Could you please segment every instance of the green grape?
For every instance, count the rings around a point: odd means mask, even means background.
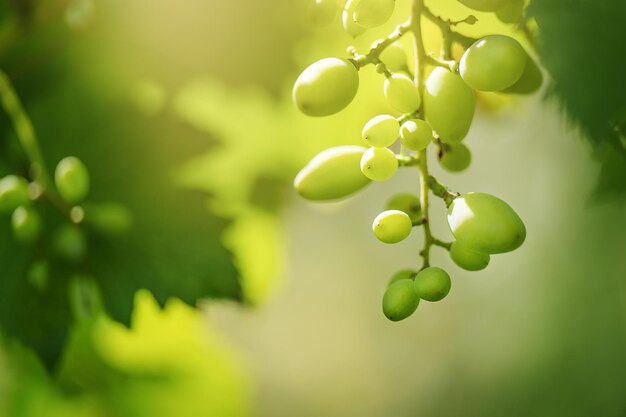
[[[420,201],[418,196],[412,194],[406,193],[400,193],[395,195],[387,201],[386,208],[388,210],[398,210],[406,213],[409,217],[413,223],[418,223],[421,219],[421,206]]]
[[[55,181],[57,189],[62,198],[69,203],[74,204],[79,202],[85,198],[89,190],[90,181],[87,169],[80,159],[72,156],[63,159],[58,163],[55,172]]]
[[[388,287],[383,296],[382,305],[384,315],[391,321],[399,321],[405,319],[415,312],[419,304],[420,299],[418,297],[415,292],[412,279],[403,279],[392,284]]]
[[[30,202],[28,190],[28,183],[24,178],[13,175],[8,175],[0,180],[0,212],[8,213],[13,211],[18,207],[22,205],[26,205]]]
[[[386,148],[369,148],[363,155],[360,161],[360,168],[362,173],[368,178],[375,181],[384,181],[390,179],[396,172],[398,168],[398,162],[394,153],[390,150]]]
[[[56,254],[68,261],[73,262],[78,262],[85,257],[87,250],[87,242],[84,234],[78,227],[71,225],[65,225],[57,230],[53,238],[53,247]]]
[[[35,260],[29,267],[26,274],[27,279],[30,284],[37,289],[41,291],[46,288],[49,280],[49,263],[45,260]]]
[[[462,4],[472,9],[477,11],[490,12],[495,12],[500,9],[501,9],[503,5],[508,1],[506,0],[457,0]]]
[[[354,21],[359,25],[366,28],[370,28],[382,25],[392,16],[395,4],[395,0],[359,0],[353,15]]]
[[[367,122],[362,131],[362,137],[370,146],[384,148],[393,144],[398,137],[399,131],[399,123],[393,116],[387,115],[378,115]]]
[[[416,119],[411,119],[403,123],[400,130],[401,143],[407,148],[411,150],[418,151],[425,149],[434,139],[431,127],[424,120]]]
[[[443,142],[452,143],[460,142],[466,135],[471,125],[475,109],[475,99],[473,91],[468,87],[458,74],[453,73],[441,67],[436,67],[430,74],[425,84],[424,108],[426,120]]]
[[[412,221],[406,213],[398,210],[388,210],[379,214],[373,221],[372,228],[375,236],[382,242],[390,244],[397,243],[407,238],[410,234],[412,227]]]
[[[519,22],[522,17],[523,13],[524,5],[524,0],[507,0],[496,12],[497,18],[504,23],[513,24]]]
[[[312,22],[317,26],[326,26],[332,23],[334,19],[337,12],[337,4],[335,0],[313,0],[309,6],[309,16]]]
[[[366,28],[358,25],[354,20],[354,13],[358,5],[361,0],[347,0],[344,6],[344,9],[342,13],[342,22],[344,29],[350,36],[354,38],[360,35],[366,31]]]
[[[414,290],[418,297],[425,300],[433,302],[439,301],[447,296],[451,288],[451,281],[450,277],[446,271],[438,267],[427,267],[418,273],[414,281]]]
[[[448,223],[455,238],[461,244],[477,251],[489,254],[505,253],[516,249],[524,242],[526,235],[526,229],[521,219],[507,203],[496,197],[485,193],[468,193],[453,200],[448,210]]]
[[[439,159],[440,165],[445,169],[451,172],[460,172],[468,168],[471,162],[471,154],[467,146],[462,143],[456,144],[444,144],[442,153]]]
[[[526,64],[526,53],[520,44],[514,39],[508,36],[500,35],[489,35],[477,41],[465,51],[461,59],[459,69],[462,79],[472,88],[479,91],[499,91],[511,86],[520,79]]]
[[[521,95],[531,94],[538,90],[543,85],[543,74],[535,61],[530,56],[526,51],[526,64],[523,72],[519,79],[511,86],[501,91],[504,93],[511,94],[523,94]]]
[[[407,55],[402,45],[398,42],[394,42],[383,50],[379,57],[389,71],[396,72],[403,71],[407,69]]]
[[[315,117],[326,116],[336,113],[345,108],[353,99],[357,92],[359,84],[358,70],[353,63],[345,59],[333,58],[325,58],[312,64],[303,71],[295,82],[293,89],[293,99],[298,108],[306,115]]]
[[[408,279],[412,281],[415,277],[417,275],[417,271],[410,269],[405,269],[397,272],[393,275],[390,278],[388,282],[387,287],[391,286],[393,284],[398,281]]]
[[[487,267],[490,261],[490,255],[482,252],[476,251],[457,242],[453,242],[450,248],[450,256],[456,265],[468,271],[476,271],[481,270]]]
[[[299,172],[294,181],[294,186],[299,195],[308,200],[317,201],[333,200],[345,197],[361,189],[370,183],[370,179],[363,175],[360,168],[360,160],[366,152],[366,148],[355,146],[340,146],[328,149],[318,154]]]
[[[17,240],[26,243],[31,243],[35,241],[40,234],[41,226],[41,219],[38,213],[33,209],[28,207],[20,206],[12,214],[11,222],[14,234]]]
[[[389,104],[396,110],[402,113],[408,114],[417,111],[421,103],[419,92],[417,87],[409,77],[403,74],[396,73],[385,79],[384,85],[384,94]]]

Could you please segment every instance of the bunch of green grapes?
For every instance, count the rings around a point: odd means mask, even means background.
[[[500,34],[491,34],[478,39],[470,38],[456,31],[456,25],[476,23],[477,19],[471,15],[461,21],[453,22],[434,15],[421,0],[414,0],[411,16],[384,39],[375,42],[364,55],[349,46],[347,58],[330,57],[314,62],[300,74],[293,88],[293,100],[300,111],[309,116],[319,117],[337,113],[350,104],[359,88],[359,69],[372,64],[384,79],[384,96],[395,113],[378,115],[369,120],[362,129],[361,138],[367,146],[340,146],[325,150],[316,156],[299,172],[294,182],[295,189],[303,198],[314,201],[326,201],[344,198],[367,186],[372,181],[388,181],[400,167],[417,167],[420,174],[420,194],[403,193],[394,196],[387,202],[385,210],[374,219],[372,227],[375,237],[386,244],[395,244],[407,238],[414,228],[422,228],[424,233],[421,270],[401,270],[391,277],[383,297],[382,305],[385,316],[395,322],[413,314],[421,300],[433,302],[443,300],[451,289],[451,278],[443,268],[430,265],[429,255],[432,245],[448,251],[453,262],[465,270],[476,271],[486,268],[492,255],[513,251],[524,242],[526,235],[524,223],[506,202],[490,194],[471,192],[462,195],[443,186],[428,171],[427,148],[437,147],[438,161],[443,168],[452,172],[463,172],[471,163],[471,153],[463,141],[471,127],[476,104],[475,91],[486,91],[510,94],[531,94],[542,86],[542,74],[535,62],[517,40]],[[342,9],[342,25],[351,36],[358,36],[368,29],[385,23],[394,11],[395,0],[347,0]],[[502,21],[525,25],[522,0],[457,0],[474,10],[495,12]],[[455,241],[445,243],[432,235],[429,223],[429,197],[430,193],[444,200],[448,211],[447,221]],[[438,59],[424,49],[421,31],[421,18],[429,19],[441,29],[443,49]],[[311,13],[317,22],[331,21],[336,13],[336,0],[315,0]],[[407,64],[407,54],[397,41],[409,33],[415,41],[415,72],[411,73]],[[458,60],[451,55],[454,43],[460,45],[464,51]]]

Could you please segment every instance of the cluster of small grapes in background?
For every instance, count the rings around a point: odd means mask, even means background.
[[[393,244],[405,240],[416,226],[424,230],[424,247],[420,253],[423,262],[420,270],[402,270],[392,276],[382,298],[384,316],[396,322],[413,314],[421,300],[440,301],[449,293],[452,284],[449,274],[440,267],[430,265],[429,256],[431,246],[437,246],[449,251],[452,260],[463,269],[475,271],[486,268],[492,255],[516,250],[525,240],[526,230],[522,220],[506,202],[490,194],[473,192],[462,195],[451,191],[428,172],[427,147],[436,145],[439,164],[448,171],[461,172],[471,164],[471,152],[463,142],[472,124],[476,104],[475,91],[511,94],[531,94],[540,88],[543,80],[541,71],[530,55],[517,40],[505,35],[490,34],[479,39],[469,38],[456,31],[456,25],[477,23],[473,15],[455,23],[434,15],[421,0],[414,0],[411,16],[384,39],[374,42],[367,53],[359,54],[353,46],[348,48],[349,58],[326,58],[313,63],[300,74],[293,87],[293,100],[302,113],[316,117],[327,116],[341,111],[354,99],[359,86],[359,70],[366,65],[374,65],[377,73],[384,77],[384,96],[395,114],[379,114],[367,122],[361,132],[362,141],[370,147],[341,146],[328,149],[315,156],[296,177],[294,185],[300,196],[312,201],[328,201],[347,197],[374,181],[389,181],[400,167],[417,167],[420,173],[420,194],[404,193],[393,196],[373,222],[373,233],[382,243]],[[369,28],[384,24],[394,12],[395,0],[347,0],[341,7],[343,28],[352,36],[358,36]],[[524,25],[524,0],[457,0],[476,11],[493,12],[504,22]],[[455,240],[445,243],[431,235],[428,210],[430,193],[443,199],[448,209],[448,223]],[[441,29],[444,47],[438,58],[424,50],[421,30],[421,18],[429,19]],[[336,0],[315,0],[310,13],[317,22],[332,21],[338,9]],[[413,75],[407,64],[407,54],[398,40],[409,33],[414,39],[416,64]],[[452,44],[457,44],[465,50],[459,60],[453,59]],[[389,148],[399,140],[399,154]]]

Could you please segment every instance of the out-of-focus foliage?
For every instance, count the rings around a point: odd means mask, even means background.
[[[194,417],[214,416],[235,417],[249,415],[249,387],[239,358],[232,348],[222,341],[198,311],[177,299],[169,299],[162,310],[151,294],[144,289],[136,293],[130,329],[104,315],[82,321],[74,326],[57,376],[51,378],[33,353],[15,343],[3,343],[0,352],[0,414],[13,417],[68,416],[168,417],[174,415]]]
[[[554,80],[548,94],[557,98],[568,116],[583,132],[588,139],[601,166],[597,193],[604,197],[626,196],[626,115],[626,88],[624,82],[624,70],[626,59],[622,52],[626,43],[626,2],[619,0],[534,0],[529,11],[536,20],[539,27],[541,61]]]

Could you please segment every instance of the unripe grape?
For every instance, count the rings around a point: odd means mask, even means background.
[[[391,321],[399,321],[405,319],[415,312],[419,304],[419,299],[415,292],[412,279],[404,279],[396,282],[388,287],[383,296],[382,305],[384,315]]]
[[[87,251],[87,242],[84,233],[76,226],[65,225],[58,229],[54,236],[53,245],[56,254],[68,261],[73,262],[77,262],[83,259]]]
[[[384,94],[389,104],[399,112],[407,114],[415,112],[420,107],[421,101],[418,88],[408,76],[396,73],[385,79],[384,86]]]
[[[402,71],[407,69],[407,55],[402,45],[398,42],[395,42],[385,48],[380,55],[379,58],[386,66],[390,71],[395,72]]]
[[[41,228],[41,219],[38,213],[34,209],[20,206],[12,214],[11,222],[14,234],[16,239],[24,243],[31,243],[36,240],[39,235]]]
[[[490,255],[482,252],[476,251],[457,242],[453,242],[449,251],[451,259],[453,260],[455,264],[464,269],[470,271],[476,271],[481,270],[487,267],[490,261]]]
[[[401,143],[407,148],[411,150],[418,151],[425,149],[434,139],[432,129],[428,123],[423,120],[417,119],[411,119],[413,120],[408,120],[402,124],[400,131]]]
[[[415,277],[417,275],[417,271],[410,269],[405,269],[397,272],[393,275],[390,278],[388,282],[387,287],[391,286],[393,284],[398,281],[408,279],[412,281]]]
[[[358,4],[355,9],[353,17],[355,22],[359,25],[366,28],[370,28],[382,25],[392,16],[395,4],[395,0],[359,0]]]
[[[504,23],[512,24],[518,22],[522,18],[524,6],[524,0],[508,0],[496,11],[496,15],[498,19]]]
[[[485,193],[468,193],[453,200],[448,210],[448,223],[454,236],[459,243],[473,250],[489,254],[494,254],[508,252],[516,249],[524,242],[526,235],[526,229],[521,219],[507,203],[496,197]]]
[[[293,90],[293,99],[298,108],[306,115],[319,117],[334,114],[345,108],[353,99],[357,92],[359,84],[358,70],[353,63],[345,59],[333,58],[325,58],[312,64],[303,71],[295,82]]]
[[[90,181],[87,169],[80,159],[72,156],[63,159],[58,163],[55,172],[55,183],[58,191],[62,198],[69,203],[74,204],[79,202],[85,198],[89,190]]]
[[[28,204],[30,202],[28,190],[28,183],[24,178],[13,175],[8,175],[0,180],[0,212],[8,213],[14,211],[17,207]]]
[[[406,213],[398,210],[388,210],[379,214],[373,221],[372,228],[375,235],[380,241],[390,244],[397,243],[407,238],[411,232],[412,226],[412,221]]]
[[[337,4],[335,0],[313,0],[309,6],[309,16],[312,22],[317,26],[326,26],[330,24],[334,19],[337,12]]]
[[[439,160],[441,166],[445,169],[451,172],[460,172],[468,168],[471,162],[471,154],[467,146],[462,143],[456,144],[444,144],[442,154]]]
[[[501,91],[504,93],[511,94],[523,94],[521,95],[531,94],[538,90],[542,86],[543,80],[543,74],[535,61],[526,51],[526,64],[523,72],[519,79],[511,86]]]
[[[360,161],[360,168],[362,173],[368,178],[375,181],[384,181],[389,179],[394,175],[398,168],[398,162],[394,153],[390,150],[386,148],[374,148],[372,147],[364,153]]]
[[[451,288],[451,281],[450,277],[446,271],[438,267],[427,267],[419,272],[415,278],[414,283],[414,290],[418,297],[425,300],[433,302],[439,301],[447,296]]]
[[[494,12],[500,9],[508,0],[457,0],[462,4],[472,9],[477,11],[490,12]]]
[[[475,108],[475,99],[473,91],[468,87],[458,74],[453,73],[441,67],[436,67],[430,74],[425,84],[424,107],[426,120],[443,142],[458,143],[465,137],[471,125]]]
[[[421,220],[421,205],[418,196],[412,194],[406,193],[401,193],[395,195],[387,201],[386,208],[388,210],[398,210],[406,213],[414,224]]]
[[[362,131],[362,137],[370,146],[384,148],[393,144],[398,137],[400,125],[398,121],[393,116],[387,115],[378,115],[367,122]]]
[[[514,39],[508,36],[500,35],[489,35],[479,40],[467,49],[461,58],[459,70],[462,78],[472,88],[479,91],[499,91],[511,86],[522,76],[526,62],[526,53],[520,44]]]
[[[361,172],[360,165],[361,158],[365,154],[366,148],[357,146],[341,146],[328,149],[318,154],[299,172],[294,181],[294,186],[296,190],[303,198],[314,201],[333,200],[343,198],[365,187],[371,181]]]
[[[360,35],[366,31],[366,28],[362,27],[355,23],[354,18],[354,13],[360,1],[361,0],[347,0],[344,6],[344,9],[342,13],[342,24],[346,33],[352,37],[356,37]]]

